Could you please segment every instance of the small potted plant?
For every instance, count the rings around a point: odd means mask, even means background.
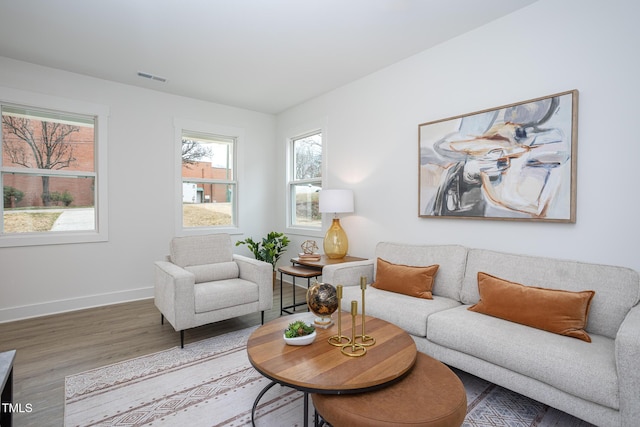
[[[290,242],[289,238],[284,233],[274,232],[272,231],[264,238],[260,241],[256,242],[251,238],[236,242],[236,246],[246,244],[248,248],[253,254],[256,259],[259,260],[270,263],[272,266],[273,278],[273,283],[275,287],[276,275],[276,264],[279,258],[286,252],[286,248]]]
[[[284,333],[284,339],[286,344],[291,345],[307,345],[313,342],[316,338],[316,334],[315,327],[306,323],[306,322],[300,320],[290,323]]]

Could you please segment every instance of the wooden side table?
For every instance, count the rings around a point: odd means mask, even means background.
[[[305,302],[296,303],[295,282],[296,278],[307,278],[307,287],[309,289],[311,278],[321,277],[322,271],[315,268],[304,267],[302,266],[297,266],[295,265],[279,267],[278,270],[280,273],[280,303],[281,309],[280,316],[284,313],[289,314],[293,314],[296,307],[301,306],[306,304],[306,300]],[[287,306],[283,306],[283,273],[292,277],[293,304]]]
[[[2,405],[0,409],[0,425],[3,427],[12,427],[12,410],[8,408],[5,411],[5,403],[12,405],[13,403],[13,364],[16,352],[15,350],[0,353],[0,376],[2,388],[1,397],[1,401]]]
[[[293,314],[298,306],[306,305],[306,301],[304,302],[296,303],[295,290],[295,278],[307,278],[307,288],[310,288],[311,278],[316,278],[321,276],[323,267],[327,265],[349,262],[362,261],[367,259],[358,257],[348,256],[338,259],[332,259],[322,254],[320,260],[307,260],[299,258],[291,258],[292,265],[277,268],[280,273],[280,302],[281,310],[280,315],[287,314]],[[292,277],[293,291],[293,305],[283,306],[283,273]]]
[[[297,258],[292,258],[291,260],[292,264],[296,265],[296,264],[308,267],[317,268],[321,269],[325,266],[334,264],[338,264],[348,262],[365,261],[367,258],[362,258],[350,256],[346,256],[342,258],[338,259],[334,259],[330,258],[323,254],[320,259],[321,260],[314,261]]]

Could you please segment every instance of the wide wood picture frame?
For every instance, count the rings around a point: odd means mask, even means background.
[[[433,218],[454,218],[538,221],[576,223],[576,190],[578,90],[560,93],[450,118],[419,124],[419,216]]]

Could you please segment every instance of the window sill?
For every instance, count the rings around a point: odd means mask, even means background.
[[[314,228],[292,227],[286,227],[286,233],[292,235],[310,236],[312,237],[323,238],[325,233],[322,232],[322,230]]]
[[[0,247],[46,246],[49,245],[87,243],[104,242],[108,241],[108,232],[101,232],[89,231],[87,232],[52,233],[45,233],[39,234],[33,233],[17,235],[13,234],[4,235],[0,237]]]

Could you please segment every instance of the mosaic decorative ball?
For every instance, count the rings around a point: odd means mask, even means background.
[[[326,283],[319,283],[317,282],[308,289],[306,298],[310,311],[319,317],[330,321],[330,317],[338,308],[338,301],[336,289],[333,285]]]

